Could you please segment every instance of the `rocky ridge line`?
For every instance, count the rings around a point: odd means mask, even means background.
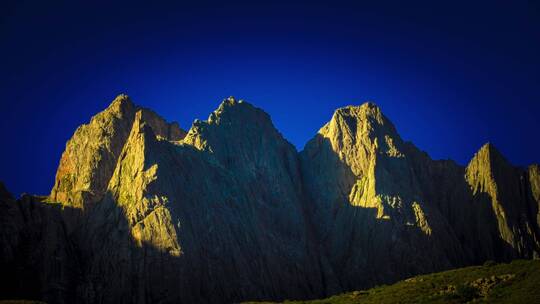
[[[1,263],[9,269],[2,278],[15,277],[0,293],[4,295],[30,294],[53,303],[74,302],[155,303],[227,303],[254,299],[318,298],[348,290],[361,289],[419,274],[480,263],[486,260],[505,261],[514,258],[537,258],[539,253],[540,219],[540,171],[537,164],[524,169],[514,167],[490,144],[483,146],[465,168],[451,161],[432,160],[429,156],[401,138],[388,118],[373,103],[339,108],[300,153],[275,129],[268,114],[246,102],[227,97],[206,121],[195,121],[187,133],[175,123],[168,123],[152,111],[134,105],[126,95],[119,95],[108,108],[77,129],[61,158],[54,186],[48,199],[26,196],[16,201],[0,186],[0,219]],[[22,267],[39,274],[35,280],[29,281],[30,275],[16,271]]]

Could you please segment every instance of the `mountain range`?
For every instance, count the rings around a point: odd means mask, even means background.
[[[125,95],[119,95],[106,109],[78,128],[68,142],[60,160],[53,188],[48,196],[23,195],[17,199],[0,183],[0,297],[38,299],[51,303],[227,303],[255,300],[311,299],[391,283],[416,275],[483,263],[488,260],[507,261],[518,258],[537,259],[540,253],[540,166],[536,164],[525,168],[513,166],[491,143],[482,146],[466,167],[449,160],[434,160],[426,153],[401,138],[394,126],[374,103],[339,108],[299,153],[276,129],[267,113],[246,102],[229,97],[204,121],[196,119],[188,131],[166,121],[153,111],[136,105]]]

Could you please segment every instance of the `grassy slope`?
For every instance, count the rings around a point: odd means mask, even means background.
[[[465,303],[469,302],[476,303],[540,303],[540,261],[517,260],[507,264],[499,264],[469,267],[443,272],[419,276],[399,282],[393,285],[376,287],[365,291],[357,291],[335,296],[325,299],[309,301],[284,301],[288,303],[333,304],[346,304],[357,303],[361,304],[376,303]],[[4,301],[0,300],[0,304],[12,304],[43,303],[30,301]],[[249,302],[261,304],[264,302]]]
[[[334,296],[326,299],[307,301],[285,301],[285,303],[338,304],[363,303],[465,303],[469,302],[476,303],[540,303],[540,261],[517,260],[507,264],[498,264],[468,267],[444,272],[419,276],[388,286],[382,286],[363,291],[357,291]]]

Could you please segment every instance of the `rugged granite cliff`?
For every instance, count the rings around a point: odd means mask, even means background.
[[[57,172],[55,183],[50,195],[50,200],[56,202],[76,208],[84,208],[102,199],[119,157],[134,123],[135,114],[139,112],[144,116],[145,122],[153,128],[155,136],[173,141],[182,139],[185,135],[185,131],[179,128],[177,123],[169,124],[151,110],[140,108],[132,103],[127,95],[119,95],[106,110],[92,117],[90,123],[80,126],[66,145],[66,149],[62,155]]]
[[[373,103],[366,103],[359,107],[348,107],[337,110],[331,119],[306,146],[300,154],[305,189],[311,205],[310,209],[315,229],[342,287],[349,289],[391,281],[417,274],[485,261],[489,259],[502,260],[518,257],[537,257],[540,249],[538,224],[535,217],[538,213],[538,200],[532,194],[535,172],[512,167],[491,144],[484,145],[465,169],[451,161],[434,161],[426,154],[400,138],[392,124]]]
[[[248,103],[228,98],[204,121],[196,120],[187,133],[175,123],[168,123],[152,111],[135,105],[126,95],[119,95],[108,108],[77,129],[61,158],[54,186],[49,197],[24,196],[16,201],[2,185],[0,191],[0,263],[2,267],[0,296],[42,299],[52,303],[229,303],[243,300],[323,297],[337,292],[368,287],[414,275],[494,260],[504,261],[514,258],[537,258],[540,252],[540,168],[535,164],[526,169],[514,167],[490,144],[483,146],[466,168],[449,161],[434,160],[410,143],[402,140],[394,127],[377,106],[371,103],[338,109],[331,119],[299,153],[277,131],[266,113]]]

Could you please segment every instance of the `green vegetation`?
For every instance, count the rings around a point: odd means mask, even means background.
[[[376,303],[540,303],[540,261],[516,260],[508,264],[496,264],[492,262],[486,263],[482,266],[476,266],[414,277],[389,286],[382,286],[363,291],[356,291],[330,297],[326,299],[307,301],[285,301],[285,303],[336,304],[348,304],[357,303],[361,304]]]

